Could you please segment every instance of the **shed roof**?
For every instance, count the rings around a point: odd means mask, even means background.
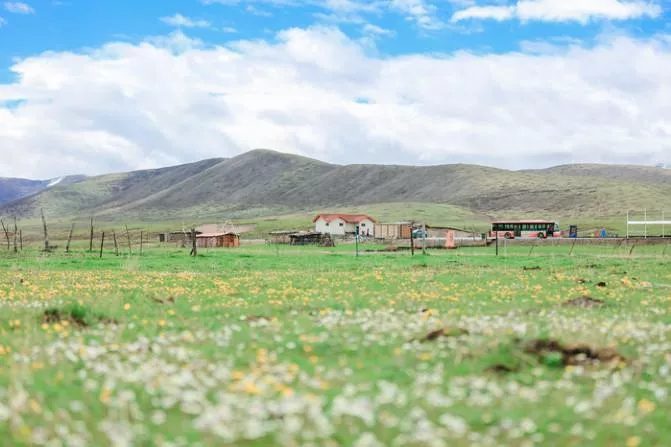
[[[347,223],[357,224],[365,220],[369,220],[375,223],[378,221],[367,214],[344,214],[336,213],[334,214],[319,214],[313,219],[313,223],[321,218],[325,220],[326,222],[330,222],[337,219],[341,219]]]

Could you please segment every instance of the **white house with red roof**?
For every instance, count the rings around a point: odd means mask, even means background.
[[[377,221],[373,218],[364,214],[319,214],[313,220],[316,232],[324,233],[332,235],[342,235],[355,234],[357,226],[359,227],[359,234],[365,236],[374,236],[375,224]]]

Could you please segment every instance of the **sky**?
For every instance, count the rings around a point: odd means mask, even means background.
[[[0,2],[0,176],[47,179],[69,174],[95,174],[161,167],[215,157],[230,157],[261,147],[337,163],[415,164],[472,163],[511,169],[539,168],[568,163],[613,163],[654,165],[671,161],[671,3],[666,0],[35,0]]]

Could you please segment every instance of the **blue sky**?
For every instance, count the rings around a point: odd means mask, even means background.
[[[615,76],[589,65],[589,51],[615,63],[624,53],[604,55],[604,51],[656,51],[665,60],[669,50],[671,4],[660,0],[168,0],[154,1],[108,0],[31,0],[24,2],[0,2],[0,136],[11,133],[15,149],[34,152],[49,160],[48,152],[78,160],[93,152],[97,157],[75,166],[93,172],[154,166],[158,154],[167,162],[184,162],[200,156],[229,156],[261,145],[340,162],[366,161],[415,163],[478,162],[512,168],[534,167],[563,162],[584,161],[651,163],[667,156],[668,127],[646,118],[644,98],[630,96],[644,88],[650,96],[667,90],[631,67]],[[303,121],[282,126],[275,112],[251,102],[259,98],[232,95],[260,88],[252,78],[235,78],[236,91],[222,91],[221,84],[209,88],[211,97],[230,98],[228,103],[203,104],[203,110],[239,109],[259,124],[247,137],[215,120],[205,146],[195,151],[171,140],[166,129],[152,128],[157,137],[150,142],[139,139],[141,125],[128,116],[155,116],[156,103],[131,101],[136,108],[120,118],[115,110],[92,104],[72,103],[74,95],[64,95],[65,86],[75,82],[77,74],[66,68],[76,54],[80,71],[102,64],[100,51],[118,43],[110,60],[126,58],[115,51],[128,52],[127,62],[118,73],[102,72],[115,81],[77,80],[78,86],[108,99],[128,90],[129,79],[145,83],[134,90],[151,89],[152,81],[132,69],[142,65],[141,51],[156,49],[170,53],[174,60],[161,60],[169,71],[195,53],[212,62],[211,70],[223,71],[220,82],[245,69],[275,73],[289,65],[302,73],[302,85],[293,85],[294,77],[281,78],[288,88],[320,90],[319,101],[330,101],[339,121],[355,127],[360,139],[339,137],[336,143],[314,136],[326,132],[312,118],[315,112],[297,111],[290,117],[305,116]],[[566,68],[565,77],[579,76],[573,94],[614,94],[602,110],[590,102],[580,122],[571,122],[571,117],[553,117],[552,106],[541,112],[544,125],[553,119],[580,130],[579,135],[558,141],[552,128],[530,139],[532,144],[547,140],[546,147],[525,148],[523,161],[515,161],[493,149],[512,113],[525,105],[506,105],[518,87],[503,77],[509,70],[543,71],[549,63]],[[440,75],[450,79],[442,93],[445,102],[453,101],[472,80],[457,77],[462,68],[480,84],[465,101],[471,109],[436,107],[425,91],[403,91],[402,82],[440,84]],[[520,84],[533,83],[536,89],[526,103],[531,108],[552,98],[570,108],[575,100],[557,96],[563,88],[549,78],[546,85],[537,85],[538,79],[520,80]],[[603,113],[614,113],[628,146],[615,149],[608,137],[601,141],[594,136],[604,131]],[[17,161],[0,175],[17,171],[26,177],[66,173],[46,161],[44,166]],[[389,120],[417,119],[413,130],[385,135],[371,116],[379,116],[390,112]],[[31,119],[42,113],[54,114],[54,130],[31,143],[25,135],[30,134]],[[476,122],[477,106],[490,113],[493,107],[502,121],[497,129],[488,129],[489,122]],[[644,152],[628,149],[639,135],[633,135],[642,122],[651,127],[645,131]],[[213,62],[224,50],[238,54],[240,67]],[[355,95],[354,105],[342,103],[355,81],[367,80],[354,86],[369,94]],[[77,150],[68,141],[78,134],[97,137]],[[186,78],[204,81],[208,76],[206,67],[194,66]],[[424,148],[411,148],[414,132],[432,136]],[[458,147],[441,150],[438,141],[455,135]],[[65,108],[72,121],[58,122],[59,106]],[[62,129],[80,118],[88,123],[66,131]],[[283,91],[274,92],[263,86],[268,96],[279,101]],[[169,89],[191,88],[183,78]],[[418,61],[416,77],[405,62]],[[320,61],[321,54],[331,54],[336,60]],[[296,105],[277,104],[283,112]],[[132,121],[132,129],[123,127],[121,121]],[[404,79],[390,79],[402,70]],[[26,131],[18,136],[17,123]],[[376,88],[388,84],[389,92]],[[152,121],[152,126],[171,125]],[[522,137],[509,145],[519,146]]]

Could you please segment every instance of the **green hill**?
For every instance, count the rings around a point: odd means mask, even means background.
[[[14,215],[29,219],[37,216],[41,207],[53,218],[70,218],[94,215],[103,220],[163,221],[254,218],[260,216],[301,215],[324,209],[343,209],[389,203],[390,210],[408,203],[453,205],[485,220],[490,217],[518,217],[525,216],[597,218],[623,216],[628,209],[671,209],[671,171],[636,166],[572,165],[532,171],[512,171],[472,165],[445,165],[424,167],[367,165],[334,165],[307,158],[265,150],[255,150],[230,159],[214,159],[168,168],[92,177],[71,185],[58,185],[0,208],[0,215]]]

